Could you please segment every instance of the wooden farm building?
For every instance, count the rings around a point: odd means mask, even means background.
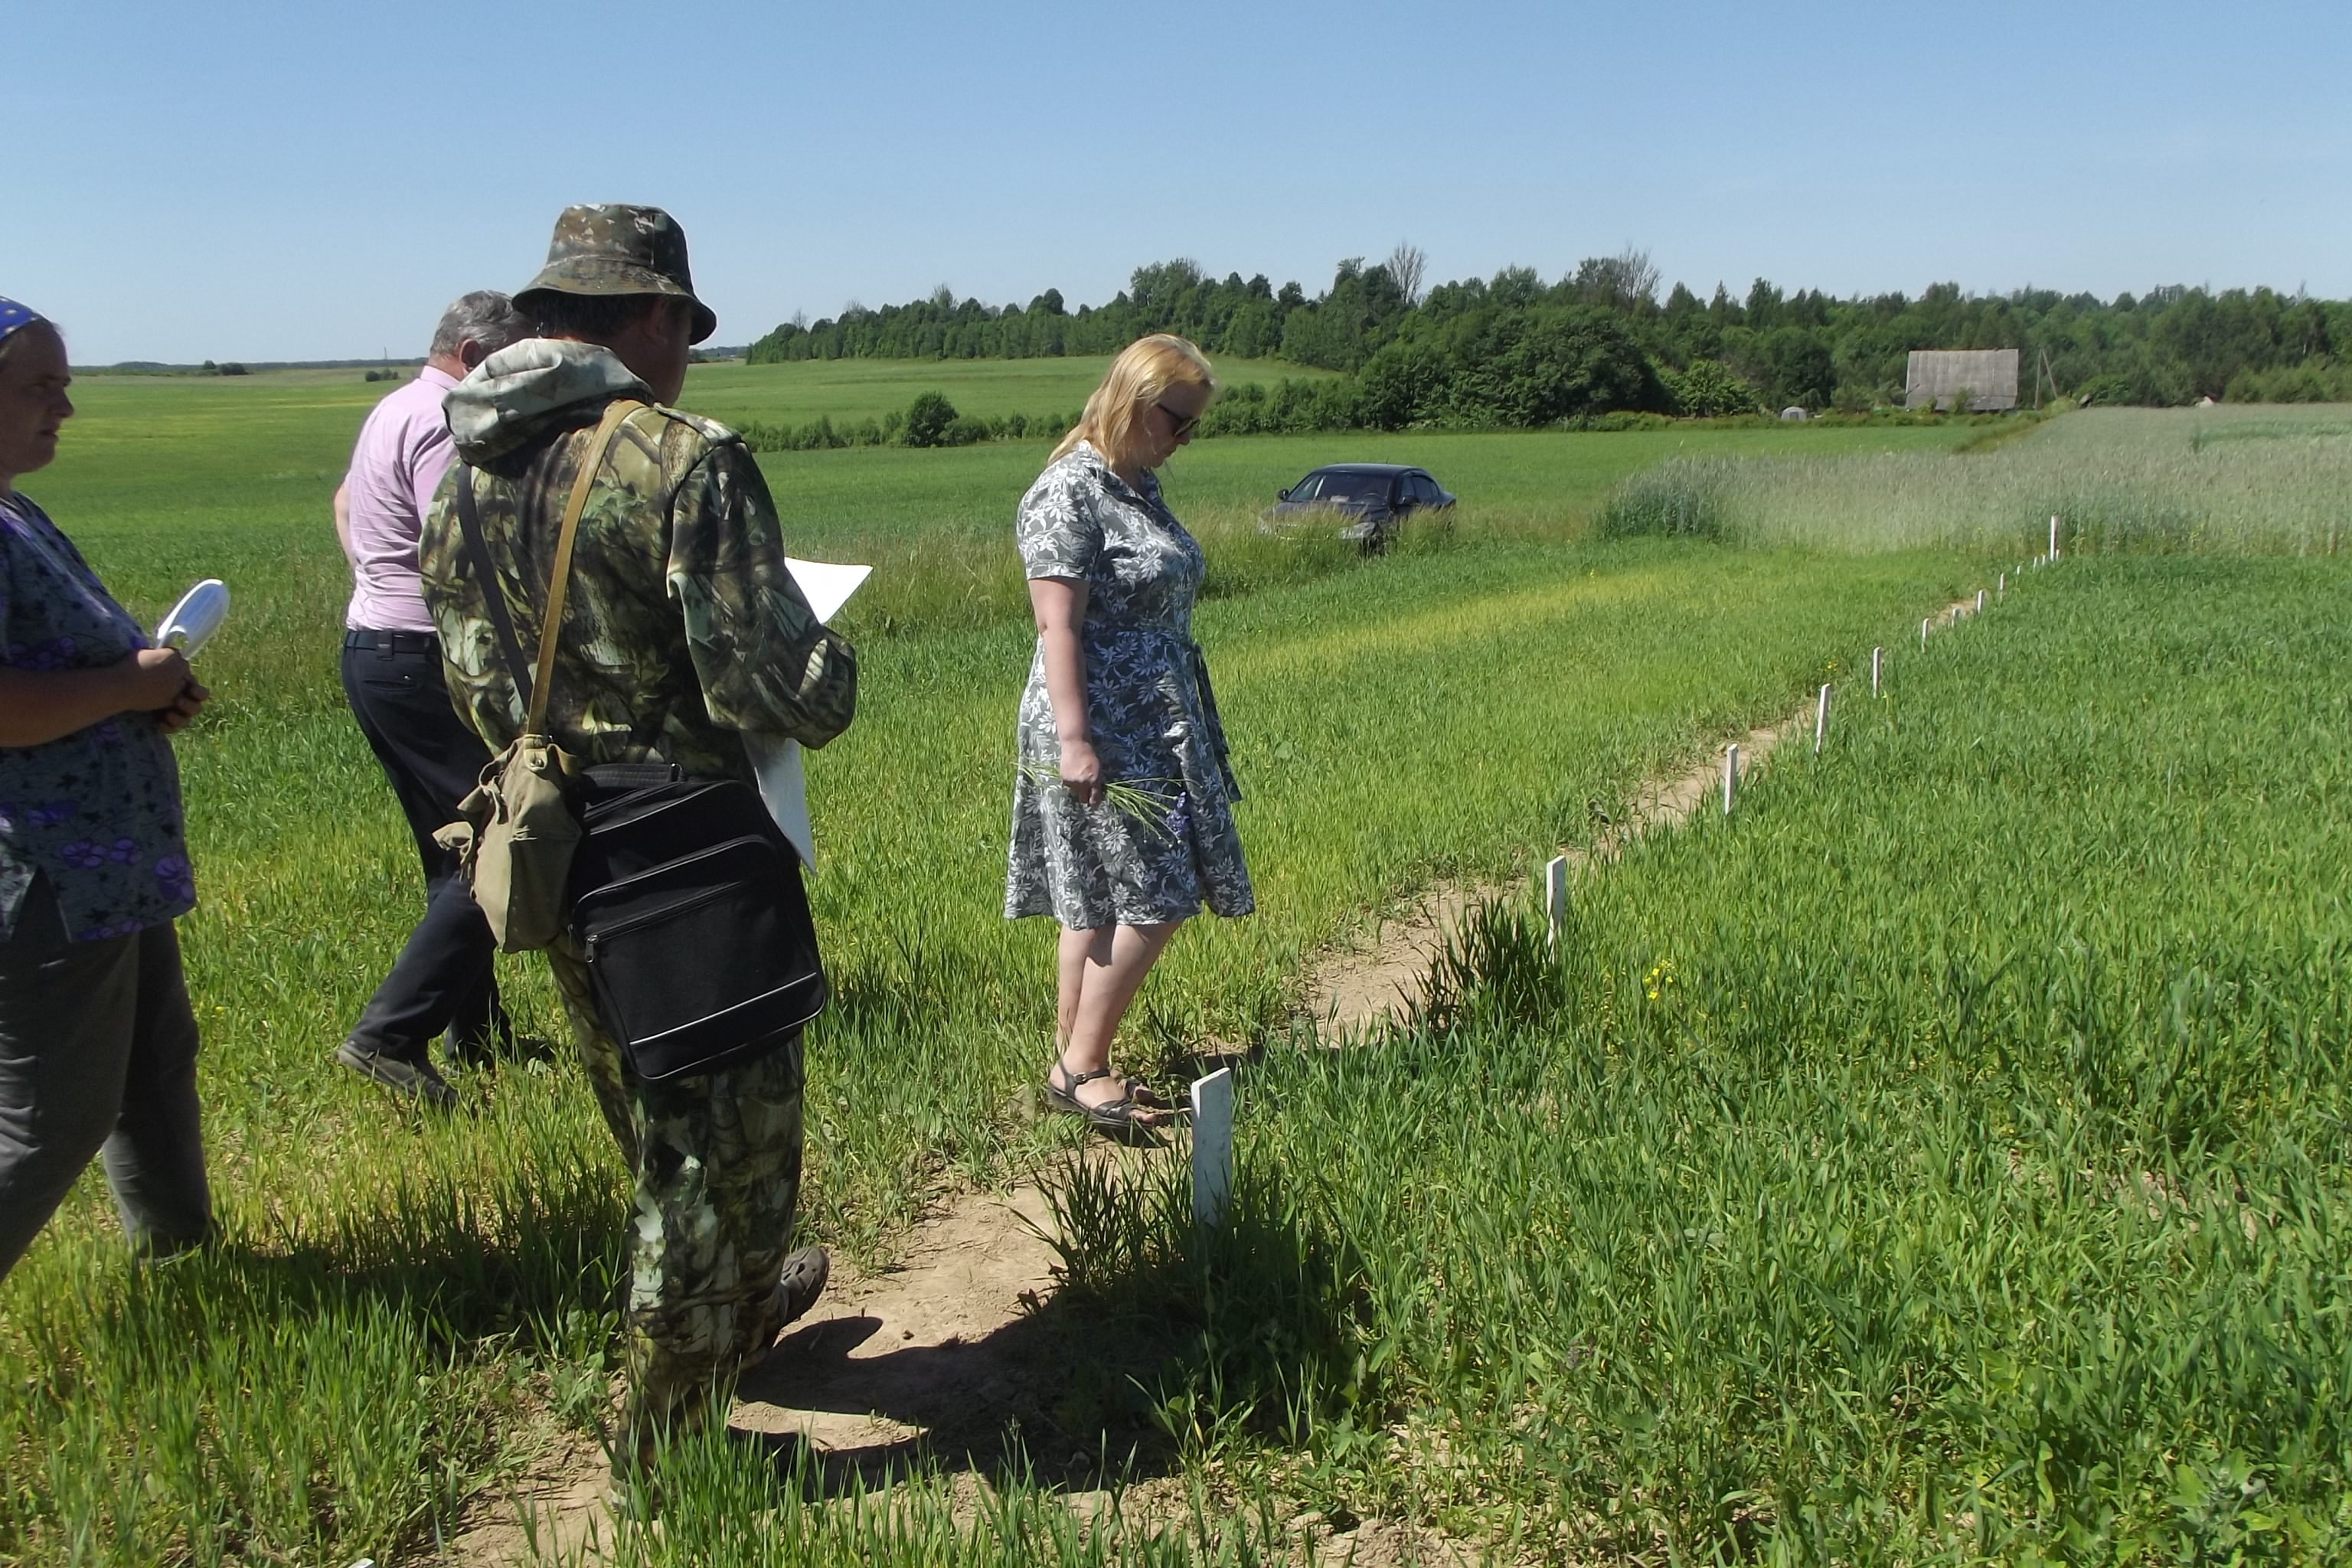
[[[1966,391],[1972,411],[2004,411],[2015,408],[2019,400],[2020,350],[2012,349],[1955,351],[1911,351],[1907,359],[1906,408],[1916,409],[1932,405],[1937,410],[1949,410],[1957,395]]]

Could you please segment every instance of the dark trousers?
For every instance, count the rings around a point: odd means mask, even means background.
[[[474,787],[489,756],[482,742],[454,711],[446,686],[437,638],[421,634],[356,631],[346,635],[341,674],[350,705],[395,793],[414,835],[425,883],[426,911],[350,1036],[362,1048],[422,1061],[433,1038],[447,1033],[453,1056],[472,1060],[500,1045],[509,1032],[493,975],[496,942],[452,856],[432,841],[434,832],[457,818],[457,802]]]
[[[194,1073],[199,1035],[185,987],[174,926],[169,922],[130,936],[70,942],[49,885],[37,877],[21,907],[12,935],[0,944],[0,1277],[5,1276],[68,1194],[94,1154],[100,1154],[126,1235],[143,1256],[167,1255],[203,1241],[210,1226],[211,1207],[203,1155]]]

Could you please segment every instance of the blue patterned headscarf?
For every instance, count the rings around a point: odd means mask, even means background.
[[[20,328],[37,322],[44,322],[47,319],[30,309],[14,300],[0,296],[0,342],[4,342]]]

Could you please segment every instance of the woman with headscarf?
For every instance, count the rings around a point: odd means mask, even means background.
[[[13,1268],[89,1163],[100,1152],[126,1235],[142,1257],[167,1256],[202,1242],[212,1228],[194,1072],[199,1036],[186,992],[173,921],[194,904],[171,733],[187,725],[207,696],[177,650],[155,648],[48,517],[14,486],[54,458],[61,424],[73,414],[65,343],[51,322],[16,302],[0,299],[0,1277]]]
[[[1169,1104],[1137,1079],[1115,1076],[1108,1062],[1112,1039],[1140,984],[1179,925],[1204,905],[1220,917],[1249,914],[1255,903],[1231,805],[1239,797],[1190,616],[1206,564],[1200,546],[1163,501],[1154,471],[1189,441],[1216,391],[1209,365],[1195,345],[1161,333],[1137,341],[1119,355],[1019,508],[1017,526],[1039,637],[1020,712],[1006,916],[1051,914],[1058,921],[1056,1057],[1045,1082],[1048,1103],[1114,1135],[1139,1133],[1164,1119]]]

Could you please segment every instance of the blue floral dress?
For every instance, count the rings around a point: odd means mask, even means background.
[[[1125,484],[1090,446],[1083,444],[1046,469],[1020,503],[1016,533],[1028,576],[1085,581],[1089,594],[1079,638],[1085,667],[1088,727],[1107,783],[1131,785],[1143,798],[1080,806],[1059,781],[1059,748],[1040,643],[1020,705],[1005,912],[1008,919],[1049,913],[1068,929],[1177,921],[1205,907],[1221,917],[1248,914],[1255,905],[1231,804],[1241,796],[1225,759],[1225,742],[1201,653],[1191,634],[1191,613],[1206,564],[1198,543],[1163,504],[1156,480],[1147,474],[1140,491]]]
[[[0,940],[11,934],[34,876],[44,875],[56,896],[68,934],[81,942],[120,937],[170,921],[194,906],[194,889],[184,841],[178,776],[171,744],[152,718],[123,713],[39,746],[0,748]],[[109,667],[150,644],[141,626],[110,595],[76,549],[38,508],[20,495],[0,490],[0,655],[8,668],[37,672]]]

